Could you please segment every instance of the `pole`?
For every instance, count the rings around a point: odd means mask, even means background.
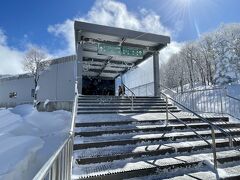
[[[159,65],[159,53],[158,51],[154,53],[153,58],[153,63],[154,79],[154,96],[156,97],[160,97],[160,75],[159,70],[160,72]]]

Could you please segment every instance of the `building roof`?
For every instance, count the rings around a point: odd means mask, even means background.
[[[76,45],[81,42],[83,49],[83,74],[84,76],[112,78],[113,79],[122,74],[126,72],[133,67],[137,65],[151,56],[157,51],[159,51],[167,45],[170,41],[170,37],[166,36],[143,32],[136,31],[125,29],[94,24],[83,22],[75,21],[74,25],[75,33],[75,41]]]
[[[8,81],[12,80],[21,79],[33,77],[32,74],[28,73],[22,73],[24,74],[8,75],[0,75],[0,82]],[[48,61],[49,61],[50,66],[53,65],[59,64],[66,63],[73,61],[77,60],[76,59],[76,55],[69,55],[71,56],[66,56],[53,59],[47,60]]]

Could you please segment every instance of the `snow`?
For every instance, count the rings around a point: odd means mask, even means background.
[[[50,99],[46,99],[43,106],[44,106],[45,109],[46,107],[50,101],[48,100]]]
[[[0,142],[1,146],[0,153],[0,179],[22,179],[27,180],[32,178],[52,154],[56,151],[58,146],[66,139],[70,126],[71,113],[62,110],[53,112],[39,112],[31,105],[21,105],[14,108],[8,109],[0,109]]]
[[[36,92],[39,91],[40,87],[38,84],[35,90]]]

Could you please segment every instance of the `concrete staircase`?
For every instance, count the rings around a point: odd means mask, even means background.
[[[163,99],[150,97],[137,97],[134,101],[134,108],[132,111],[130,99],[115,97],[85,96],[79,96],[78,117],[75,128],[74,155],[73,179],[159,179],[240,179],[240,153],[237,149],[240,145],[240,125],[235,123],[231,123],[227,117],[210,117],[206,119],[228,132],[235,138],[234,144],[235,148],[229,148],[229,139],[217,129],[215,132],[216,137],[218,168],[217,173],[212,166],[212,152],[211,147],[188,128],[171,116],[170,117],[168,126],[165,125],[165,120],[166,104]],[[176,116],[186,123],[199,134],[207,139],[211,144],[211,132],[208,124],[203,122],[199,119],[187,113],[182,112],[177,108],[169,103],[169,109]]]
[[[78,105],[78,114],[82,114],[105,113],[134,113],[155,112],[165,112],[166,106],[166,104],[163,99],[159,98],[149,97],[138,97],[134,98],[134,108],[135,109],[131,110],[131,103],[130,99],[126,97],[108,96],[79,96]],[[171,112],[179,112],[180,110],[170,104],[169,103],[169,107],[168,107]]]

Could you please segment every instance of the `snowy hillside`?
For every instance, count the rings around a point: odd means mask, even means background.
[[[26,180],[31,179],[46,161],[50,156],[65,139],[70,128],[70,118],[71,113],[66,111],[44,112],[39,112],[34,109],[31,105],[21,105],[11,109],[0,109],[0,142],[1,146],[0,153],[0,179],[22,179]]]

